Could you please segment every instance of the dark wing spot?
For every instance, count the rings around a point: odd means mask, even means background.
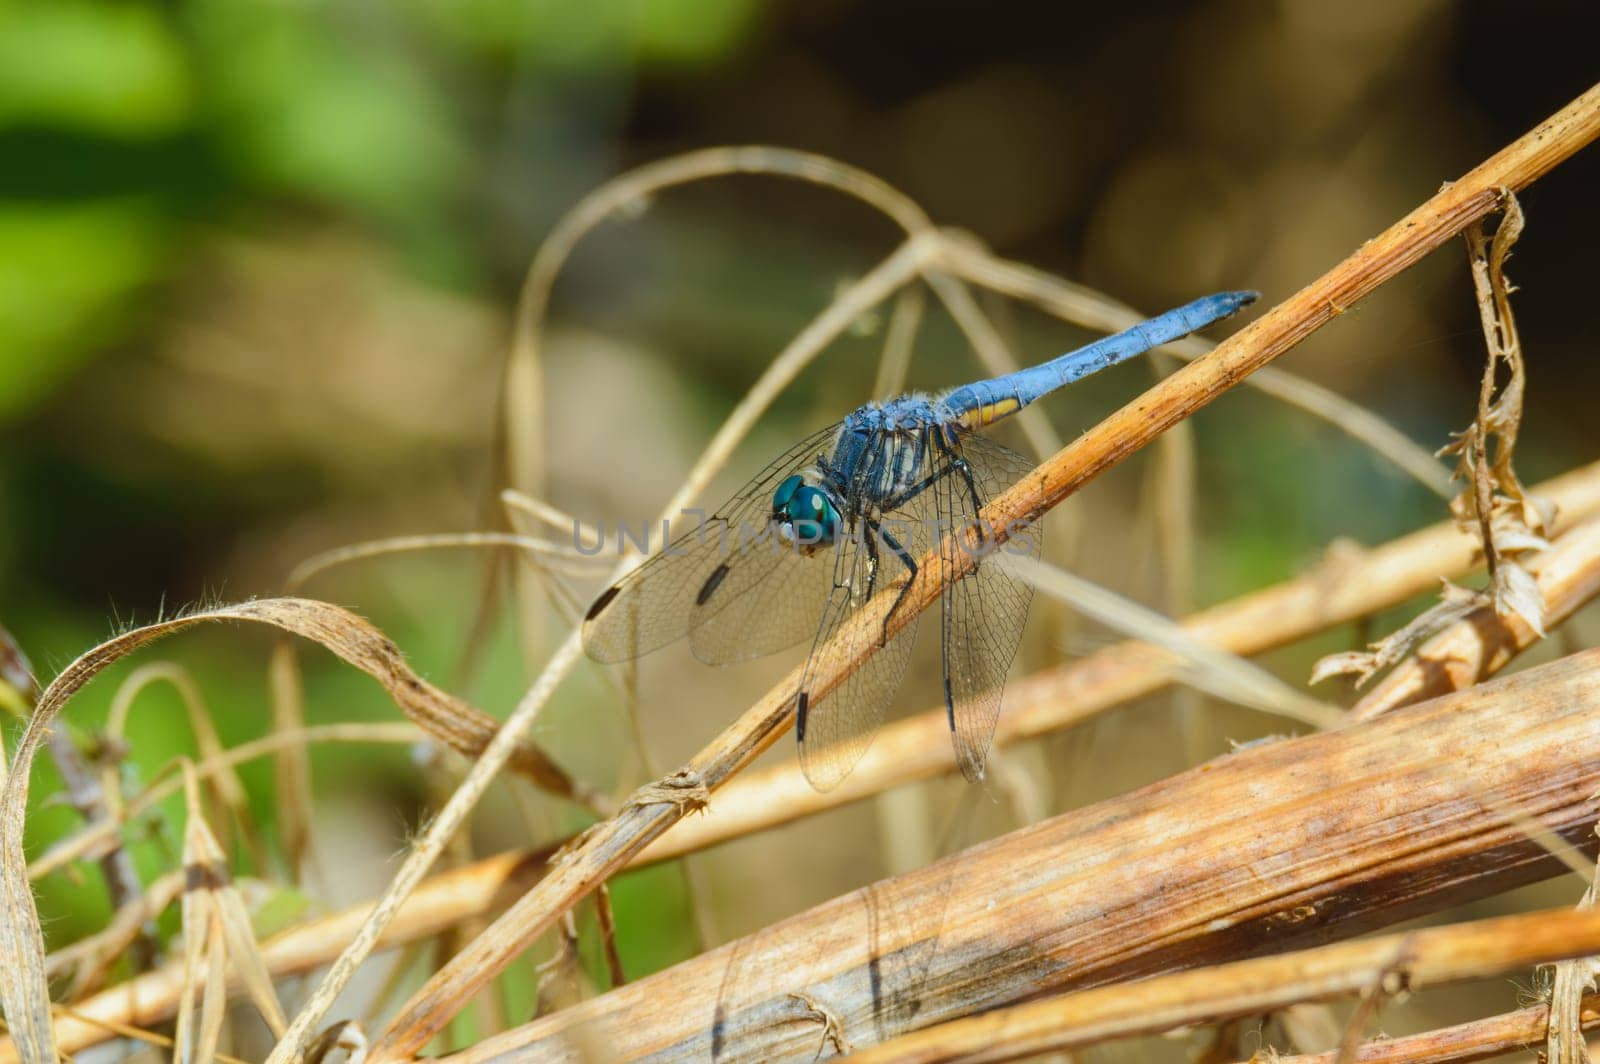
[[[589,609],[585,617],[585,622],[594,620],[616,597],[620,590],[620,585],[613,585],[599,596]]]
[[[712,1031],[712,1040],[711,1055],[714,1062],[721,1057],[726,1044],[728,1017],[725,1004],[719,1001],[716,1006],[714,1013],[714,1021]]]
[[[869,983],[874,1016],[882,1015],[886,1011],[882,983],[881,958],[875,951],[869,960]]]
[[[944,691],[947,710],[947,716],[950,729],[952,733],[956,731],[954,716],[954,704],[950,678],[947,674],[944,678]]]
[[[728,564],[724,563],[718,565],[708,577],[698,594],[696,600],[696,606],[704,606],[723,581],[730,570]]]
[[[796,728],[798,741],[804,741],[807,718],[807,713],[809,701],[807,692],[803,690],[797,694],[797,721]]]

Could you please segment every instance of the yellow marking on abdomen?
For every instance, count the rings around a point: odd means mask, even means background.
[[[961,425],[970,430],[977,430],[1014,413],[1021,408],[1021,403],[1013,396],[975,408],[959,419]]]

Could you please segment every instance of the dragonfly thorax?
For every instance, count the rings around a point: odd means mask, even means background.
[[[910,496],[931,470],[958,446],[959,431],[952,422],[940,420],[940,408],[925,396],[912,395],[882,403],[867,404],[846,419],[830,455],[821,463],[826,482],[846,504],[842,509],[850,520]]]

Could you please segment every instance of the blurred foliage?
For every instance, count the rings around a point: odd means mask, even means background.
[[[421,0],[387,9],[257,0],[187,0],[179,4],[69,2],[0,4],[0,154],[12,161],[0,186],[0,306],[0,418],[23,414],[92,354],[114,348],[140,320],[135,302],[170,269],[193,226],[282,196],[414,239],[417,258],[452,272],[465,269],[449,219],[470,197],[472,83],[508,62],[566,71],[620,65],[694,66],[714,61],[748,35],[757,12],[753,0],[672,0],[660,3],[602,2],[578,18],[560,1],[478,0],[460,5]]]

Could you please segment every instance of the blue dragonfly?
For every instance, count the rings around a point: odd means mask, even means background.
[[[838,785],[863,755],[903,677],[915,637],[916,617],[890,636],[890,621],[931,550],[940,569],[942,677],[946,713],[958,762],[968,780],[981,780],[999,714],[1003,683],[1020,641],[1033,589],[974,543],[1038,556],[1039,527],[984,530],[978,518],[989,499],[1026,475],[1033,463],[978,432],[1064,386],[1226,318],[1257,298],[1253,291],[1209,295],[1040,365],[931,396],[914,394],[862,406],[841,421],[800,441],[747,483],[727,504],[601,594],[587,612],[581,635],[589,657],[602,662],[622,662],[687,636],[694,655],[705,663],[722,664],[764,656],[810,637],[812,648],[793,696],[801,766],[812,786],[824,791]],[[814,700],[820,649],[842,632],[842,639],[880,645],[824,699]],[[860,606],[885,589],[896,594],[882,626],[845,624]],[[866,646],[840,647],[853,658]]]

